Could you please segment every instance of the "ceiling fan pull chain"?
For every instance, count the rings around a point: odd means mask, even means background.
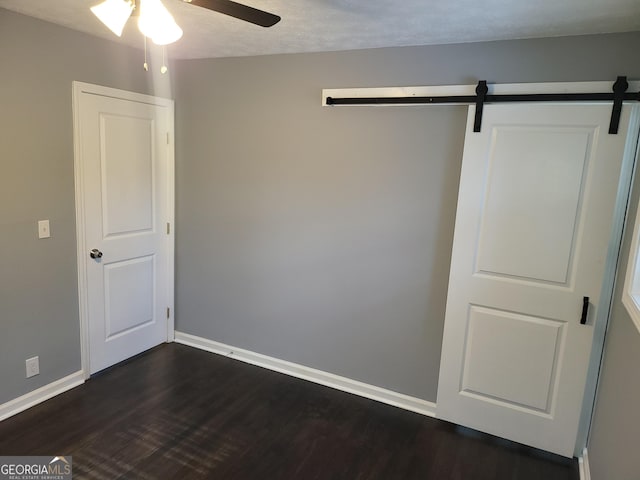
[[[166,52],[166,48],[164,45],[162,49],[163,58],[163,62],[162,66],[160,70],[162,74],[164,74],[168,71],[168,67],[166,65],[166,61],[165,56]]]
[[[144,37],[144,62],[143,67],[146,72],[147,70],[148,72],[149,68],[147,61],[147,38],[146,36],[142,36]]]

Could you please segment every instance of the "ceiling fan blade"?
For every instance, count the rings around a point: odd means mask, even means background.
[[[183,0],[194,5],[208,9],[234,17],[263,27],[270,27],[280,21],[282,17],[264,11],[228,0]]]

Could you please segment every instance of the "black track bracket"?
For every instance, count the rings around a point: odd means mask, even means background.
[[[614,98],[609,130],[608,134],[617,134],[618,132],[619,125],[623,102],[629,85],[625,76],[618,76],[613,86]]]
[[[481,130],[483,110],[484,104],[486,100],[486,96],[488,92],[487,82],[484,80],[480,80],[475,90],[477,95],[476,100],[476,106],[474,124],[474,132],[480,132]]]

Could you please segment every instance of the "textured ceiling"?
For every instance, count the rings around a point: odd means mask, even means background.
[[[640,30],[640,0],[339,0],[249,0],[242,3],[280,15],[283,21],[270,28],[263,28],[176,0],[163,0],[185,32],[183,38],[169,48],[172,58],[200,58],[343,50],[397,46],[454,43],[506,39],[633,31]],[[118,39],[92,15],[89,8],[102,0],[0,0],[0,7],[112,40]],[[120,41],[141,48],[141,38],[134,21],[130,20]]]

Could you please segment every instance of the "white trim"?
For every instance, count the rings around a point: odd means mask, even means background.
[[[588,451],[585,447],[582,454],[578,459],[579,468],[580,480],[591,480],[590,469],[588,457]]]
[[[375,87],[371,88],[339,88],[322,90],[322,105],[327,107],[326,98],[330,96],[338,98],[343,97],[355,98],[370,97],[380,97],[387,98],[421,96],[458,96],[475,95],[476,85],[441,85],[438,86]],[[612,91],[613,81],[609,82],[599,81],[595,82],[558,82],[536,83],[488,84],[489,94],[529,94],[552,93],[599,93]],[[629,81],[629,91],[635,91],[640,90],[640,81]],[[334,107],[340,105],[330,105]]]
[[[60,394],[84,383],[84,372],[81,370],[37,389],[10,401],[0,405],[0,421],[10,417]]]
[[[626,309],[633,323],[640,333],[640,295],[630,295],[630,289],[625,281],[625,286],[622,297],[622,302]],[[636,256],[639,244],[635,240],[632,245],[631,255]],[[631,262],[630,262],[627,270],[636,270],[631,268]],[[640,224],[640,218],[636,218],[636,224]]]
[[[629,251],[629,256],[628,260],[622,297],[622,302],[626,309],[631,319],[640,333],[640,234],[640,209],[638,207],[634,221],[633,234]],[[636,158],[640,157],[640,143],[636,136],[636,144],[633,152]],[[640,113],[638,113],[637,117],[640,117]]]
[[[72,81],[75,94],[84,93],[119,99],[171,108],[174,103],[175,102],[171,99],[160,97],[124,90],[88,83],[76,81]]]
[[[75,196],[76,223],[78,291],[79,301],[80,337],[81,357],[81,365],[85,380],[89,378],[90,364],[89,357],[88,306],[87,288],[88,282],[86,276],[87,267],[86,254],[85,227],[84,183],[84,178],[81,159],[81,145],[80,141],[82,129],[79,117],[80,97],[84,89],[85,84],[78,82],[72,82],[74,149],[74,174]]]
[[[175,342],[204,350],[213,353],[229,357],[247,363],[309,381],[407,410],[431,417],[435,417],[436,404],[428,401],[330,373],[239,348],[204,338],[176,331],[175,336]]]
[[[82,127],[79,117],[80,99],[82,94],[98,95],[106,97],[115,98],[167,108],[169,113],[168,124],[170,139],[167,149],[167,200],[168,204],[167,213],[167,219],[171,224],[171,232],[167,239],[169,256],[167,293],[168,291],[167,306],[172,310],[167,322],[167,342],[173,341],[174,323],[174,277],[175,221],[175,152],[174,101],[170,99],[152,96],[83,82],[73,81],[72,86],[74,153],[74,175],[76,220],[77,262],[81,355],[81,366],[85,379],[89,378],[90,370],[88,296],[87,263],[85,231],[84,178],[82,169],[81,150]]]
[[[176,227],[175,220],[175,128],[174,124],[175,114],[175,104],[173,100],[169,100],[168,110],[169,108],[169,131],[167,159],[167,166],[168,170],[167,181],[167,220],[170,224],[170,233],[168,236],[168,255],[169,263],[167,271],[167,291],[169,296],[167,300],[170,310],[170,314],[167,320],[167,342],[173,342],[175,329],[175,306],[174,302],[175,298],[175,231]]]

